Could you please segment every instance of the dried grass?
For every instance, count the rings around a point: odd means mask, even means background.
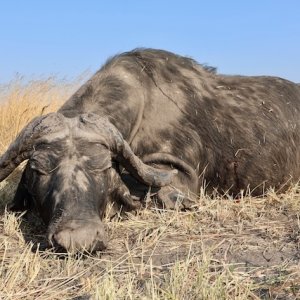
[[[32,216],[25,218],[7,211],[3,208],[12,198],[20,172],[16,171],[9,179],[0,184],[0,200],[2,212],[0,218],[0,299],[90,299],[178,299],[276,299],[293,299],[300,298],[299,252],[300,242],[300,185],[295,185],[287,194],[279,195],[270,190],[264,198],[246,197],[238,202],[222,197],[218,199],[211,199],[205,195],[199,196],[197,207],[192,211],[187,212],[162,210],[155,208],[141,210],[112,220],[106,219],[111,239],[108,248],[105,252],[92,255],[80,254],[76,256],[56,253],[49,249],[43,249],[44,229],[41,223]],[[63,102],[74,89],[75,84],[59,83],[52,79],[24,84],[18,81],[9,84],[1,93],[0,118],[0,151],[3,152],[19,131],[32,117],[54,110]]]

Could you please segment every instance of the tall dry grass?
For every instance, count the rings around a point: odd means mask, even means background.
[[[20,174],[17,170],[14,175],[1,183],[0,190],[0,291],[0,299],[163,299],[276,299],[300,299],[300,276],[299,261],[300,239],[300,206],[299,185],[294,186],[286,195],[278,195],[271,191],[263,198],[246,197],[239,202],[235,202],[227,198],[211,199],[205,195],[199,196],[197,208],[188,212],[161,210],[155,208],[143,210],[113,219],[106,218],[110,237],[109,247],[104,253],[71,255],[56,253],[49,249],[43,249],[44,235],[45,228],[35,216],[30,215],[25,218],[19,215],[8,212],[3,208],[11,201]],[[34,117],[57,109],[78,86],[78,82],[65,82],[50,78],[45,80],[27,82],[16,80],[3,87],[0,92],[0,152],[3,152],[25,124]]]
[[[49,112],[56,111],[61,105],[71,94],[78,85],[79,84],[78,80],[70,82],[59,81],[52,77],[44,80],[26,82],[21,78],[17,78],[8,84],[1,87],[0,92],[0,152],[2,153],[13,139],[17,136],[18,133],[32,118]]]

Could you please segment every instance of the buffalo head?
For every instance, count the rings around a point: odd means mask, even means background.
[[[170,183],[174,172],[156,169],[145,164],[135,155],[116,127],[111,124],[107,118],[94,114],[83,114],[73,118],[67,118],[59,113],[53,113],[33,119],[24,129],[0,159],[0,181],[7,177],[21,162],[28,159],[28,162],[22,176],[13,204],[15,209],[26,209],[30,206],[35,207],[48,227],[48,241],[57,243],[70,251],[84,249],[90,251],[106,248],[107,238],[102,219],[109,198],[114,198],[130,206],[135,206],[135,202],[131,199],[129,191],[120,178],[113,166],[113,161],[118,162],[134,177],[139,181],[147,185],[160,187]]]

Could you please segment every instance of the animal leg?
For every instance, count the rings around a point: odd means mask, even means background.
[[[193,199],[179,190],[173,187],[167,186],[162,188],[161,188],[157,194],[157,199],[159,204],[163,207],[167,209],[175,209],[184,210],[192,208],[196,203]]]
[[[9,206],[8,208],[10,211],[19,212],[25,211],[29,209],[31,205],[30,196],[26,188],[25,183],[25,170],[23,173],[20,181],[17,188],[16,193],[12,202]]]
[[[160,188],[158,192],[156,193],[159,204],[168,209],[188,209],[192,207],[195,203],[195,197],[189,197],[190,193],[198,193],[198,176],[194,168],[190,165],[184,161],[173,155],[169,153],[162,153],[157,152],[143,156],[143,161],[148,164],[153,165],[157,168],[172,169],[177,169],[178,173],[174,176],[171,184]]]

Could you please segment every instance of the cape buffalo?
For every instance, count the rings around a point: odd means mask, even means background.
[[[20,210],[35,207],[48,226],[48,238],[68,250],[79,249],[95,250],[105,248],[107,238],[102,219],[108,201],[114,201],[130,208],[137,208],[151,187],[151,193],[163,206],[170,207],[176,205],[189,206],[190,194],[197,194],[204,183],[208,192],[214,190],[238,196],[241,191],[249,190],[254,195],[262,195],[267,187],[284,189],[288,183],[297,181],[300,177],[300,85],[280,78],[263,76],[258,77],[226,76],[217,74],[213,68],[202,66],[192,59],[180,56],[166,51],[149,49],[137,49],[113,57],[62,106],[57,112],[35,118],[23,130],[0,159],[0,180],[4,179],[23,161],[28,159],[13,202],[13,209]]]

